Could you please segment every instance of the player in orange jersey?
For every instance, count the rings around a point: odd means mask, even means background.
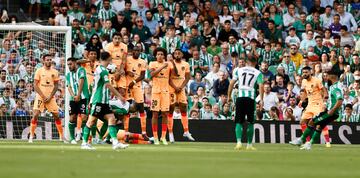
[[[327,95],[327,90],[322,84],[321,80],[311,76],[311,68],[309,67],[304,67],[302,70],[302,75],[303,79],[302,84],[302,88],[305,89],[305,93],[308,99],[308,104],[305,110],[302,115],[302,117],[300,121],[301,128],[303,132],[304,132],[310,120],[311,119],[319,114],[325,110],[326,108],[324,101],[326,99],[324,99]],[[323,129],[323,133],[325,138],[326,143],[326,147],[331,147],[330,142],[329,134],[328,132],[328,128],[327,126]]]
[[[162,133],[160,141],[165,145],[169,144],[166,142],[167,122],[167,115],[169,110],[170,104],[169,87],[170,89],[169,82],[170,74],[171,70],[171,66],[164,60],[167,55],[165,48],[156,48],[153,53],[156,59],[157,60],[149,64],[150,73],[152,80],[153,87],[152,88],[151,110],[152,112],[152,127],[154,139],[154,144],[159,146],[158,132],[157,134],[158,128],[158,121],[159,113],[161,110],[162,118],[162,123],[161,125],[162,129]]]
[[[117,138],[119,142],[125,143],[138,144],[150,144],[149,140],[148,142],[146,137],[145,139],[142,134],[133,133],[127,132],[124,130],[120,129],[117,134]]]
[[[105,51],[109,52],[112,58],[112,63],[116,65],[117,67],[117,71],[115,74],[111,74],[109,75],[110,83],[114,88],[118,88],[119,89],[121,94],[125,94],[126,83],[126,79],[124,69],[128,50],[127,45],[121,42],[121,34],[119,33],[115,33],[112,38],[112,42],[108,44],[105,48]]]
[[[145,60],[139,58],[140,54],[140,48],[137,46],[135,46],[132,51],[132,57],[128,57],[126,61],[125,68],[126,77],[128,86],[127,87],[125,97],[129,102],[130,104],[134,106],[130,112],[139,112],[141,124],[142,135],[146,138],[147,138],[146,131],[146,118],[144,110],[144,97],[142,87],[142,81],[145,77],[146,68],[146,64]],[[128,132],[129,124],[129,119],[130,115],[128,113],[124,118],[124,129],[127,133]]]
[[[36,97],[34,101],[33,114],[33,118],[31,119],[29,143],[33,143],[34,133],[37,126],[37,121],[40,113],[47,109],[47,111],[51,112],[54,118],[57,129],[59,133],[59,137],[62,142],[63,138],[63,130],[61,122],[59,118],[59,108],[57,104],[56,100],[54,96],[58,89],[59,75],[57,70],[52,67],[52,57],[49,55],[43,55],[43,64],[44,66],[36,70],[34,80],[34,88],[36,93]]]
[[[176,105],[178,105],[180,109],[181,113],[181,120],[184,130],[183,136],[192,141],[196,141],[189,132],[188,126],[187,109],[187,97],[185,92],[185,88],[187,84],[190,79],[190,67],[188,63],[182,60],[184,55],[180,49],[176,49],[173,53],[173,57],[175,60],[171,61],[172,65],[172,71],[170,75],[170,103],[171,103],[170,107],[170,111],[168,115],[168,120],[169,140],[171,143],[175,143],[173,132],[173,113]]]

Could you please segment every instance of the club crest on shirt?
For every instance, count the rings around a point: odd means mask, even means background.
[[[141,66],[140,62],[138,65],[139,69]]]
[[[185,66],[182,66],[181,70],[182,68],[182,71],[185,71]]]

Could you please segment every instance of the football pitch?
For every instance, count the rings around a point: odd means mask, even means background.
[[[177,177],[211,178],[260,177],[272,178],[285,177],[299,177],[303,178],[316,177],[336,178],[341,177],[360,177],[360,145],[332,145],[332,148],[327,148],[323,145],[315,145],[312,150],[308,151],[299,150],[299,148],[285,144],[255,144],[257,151],[233,150],[234,144],[228,143],[195,143],[179,142],[167,146],[143,145],[132,145],[126,150],[113,151],[110,145],[93,145],[98,149],[94,151],[80,150],[80,145],[70,145],[57,142],[36,142],[32,144],[21,141],[10,141],[0,140],[0,177],[4,178],[61,177],[80,177],[84,178],[115,177],[137,177],[141,178],[164,177],[168,178]]]

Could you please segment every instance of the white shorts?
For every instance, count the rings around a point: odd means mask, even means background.
[[[31,4],[35,4],[36,3],[41,4],[41,0],[29,0],[30,5]]]

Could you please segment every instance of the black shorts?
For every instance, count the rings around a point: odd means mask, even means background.
[[[91,108],[91,112],[90,115],[94,116],[99,119],[104,119],[103,117],[108,114],[109,114],[113,113],[111,109],[109,104],[96,103],[98,104],[93,104]]]
[[[77,102],[73,101],[70,101],[70,106],[69,113],[70,115],[77,114],[85,114],[85,116],[88,112],[87,111],[87,99],[81,99],[81,100]]]
[[[338,114],[328,115],[327,111],[328,110],[324,111],[320,113],[311,120],[314,122],[315,126],[318,126],[318,124],[321,128],[322,129],[327,125],[337,119],[339,116]]]
[[[238,97],[236,100],[235,119],[235,123],[244,123],[245,121],[245,115],[248,123],[252,123],[253,124],[255,120],[254,121],[255,105],[255,100],[252,99],[247,97]]]

